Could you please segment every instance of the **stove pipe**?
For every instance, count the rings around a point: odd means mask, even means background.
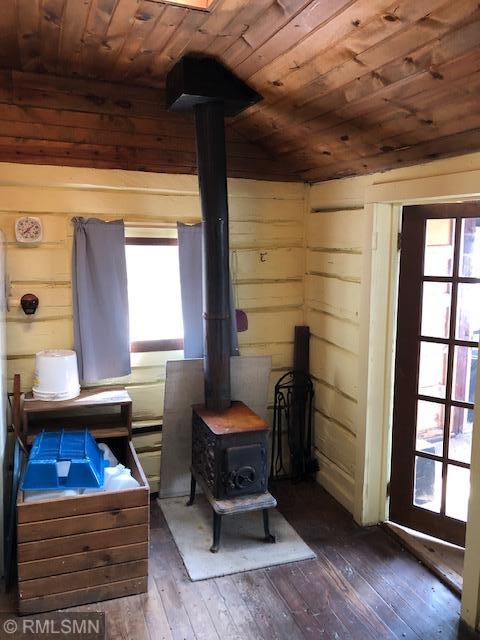
[[[205,402],[207,409],[219,411],[229,408],[231,403],[230,380],[231,330],[230,305],[229,240],[225,130],[224,117],[236,115],[259,100],[259,96],[214,59],[185,57],[169,72],[166,82],[167,107],[171,110],[194,110],[195,122],[199,187],[202,209],[203,231],[203,282],[205,349],[204,364],[205,386]]]
[[[224,120],[224,107],[222,101],[195,105],[195,121],[199,188],[202,208],[203,230],[203,286],[205,347],[204,364],[205,386],[205,404],[208,409],[223,410],[231,405],[230,376],[231,332],[230,303],[229,239],[226,163]]]

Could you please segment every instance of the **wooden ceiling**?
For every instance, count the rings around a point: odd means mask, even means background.
[[[216,57],[265,97],[263,101],[228,122],[230,175],[314,181],[367,173],[480,149],[480,9],[478,0],[263,0],[215,0],[209,13],[155,0],[3,0],[0,22],[0,66],[17,72],[4,74],[0,91],[0,158],[60,163],[195,172],[195,154],[191,116],[164,113],[162,89],[167,71],[187,52]]]

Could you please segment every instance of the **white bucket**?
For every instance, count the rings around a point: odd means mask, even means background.
[[[46,350],[36,353],[36,361],[33,391],[34,398],[47,401],[58,401],[71,399],[77,397],[80,393],[76,352],[69,350]]]

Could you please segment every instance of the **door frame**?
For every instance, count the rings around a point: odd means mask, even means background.
[[[369,525],[385,521],[388,517],[388,486],[390,478],[393,402],[393,379],[395,352],[399,265],[397,241],[400,228],[402,207],[415,204],[456,202],[470,200],[480,200],[480,170],[375,184],[365,190],[365,207],[364,262],[362,276],[362,303],[360,311],[360,358],[354,511],[355,520],[362,525]],[[462,617],[471,628],[478,627],[480,619],[480,411],[475,411],[472,446],[471,491],[467,523],[464,584],[462,599]],[[480,375],[477,379],[476,399],[480,397]]]

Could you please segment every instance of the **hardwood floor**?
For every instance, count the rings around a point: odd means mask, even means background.
[[[403,550],[387,533],[378,527],[363,529],[355,525],[350,515],[316,484],[298,486],[282,481],[275,488],[280,510],[318,555],[317,559],[193,583],[188,577],[159,507],[152,502],[151,528],[150,588],[148,594],[115,600],[72,610],[77,611],[88,610],[105,611],[107,618],[107,638],[114,640],[274,640],[330,639],[343,640],[473,638],[478,636],[458,627],[460,600],[408,552]]]

